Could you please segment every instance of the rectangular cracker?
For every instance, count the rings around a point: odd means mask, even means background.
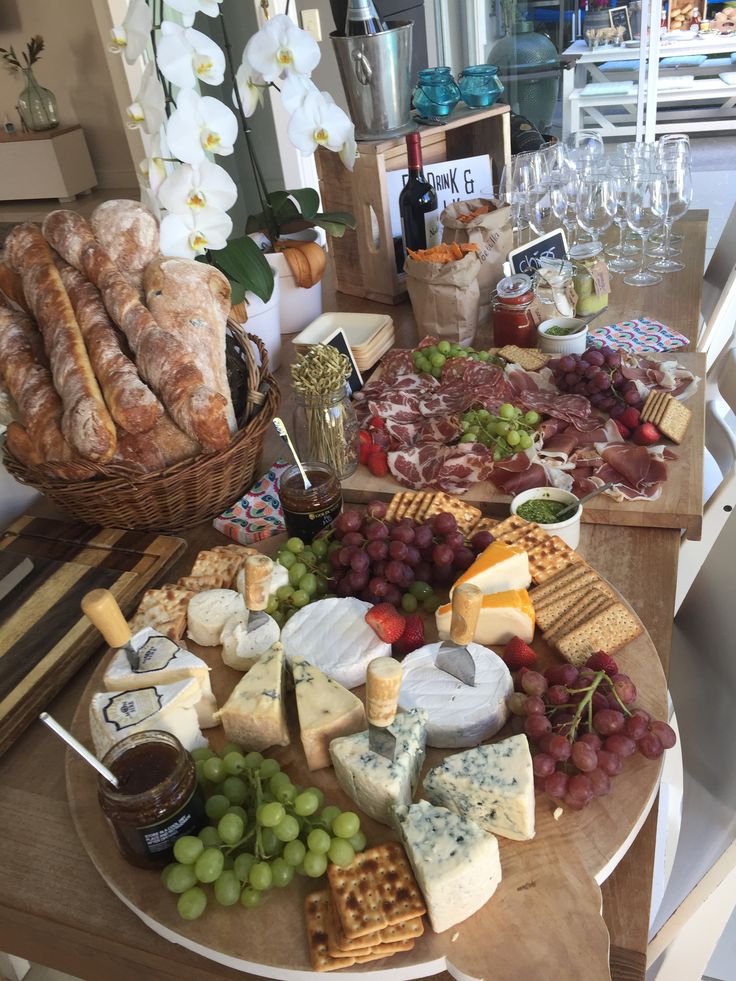
[[[382,944],[377,947],[371,949],[368,953],[356,954],[354,963],[359,964],[379,960],[397,953],[413,950],[415,941],[411,940],[400,943],[388,944]]]
[[[660,403],[668,395],[665,391],[657,390],[648,394],[644,402],[640,415],[640,422],[653,421]]]
[[[661,432],[675,443],[680,444],[686,433],[692,414],[691,410],[676,399],[670,396],[666,402],[664,409],[657,426]]]
[[[588,617],[606,605],[610,605],[614,601],[594,587],[590,587],[584,599],[580,600],[564,614],[556,618],[549,626],[545,632],[545,638],[548,642],[555,642],[559,638],[586,621]]]
[[[529,592],[530,597],[536,609],[537,604],[543,604],[549,597],[554,598],[558,591],[570,586],[578,579],[594,571],[585,563],[576,563],[565,567],[546,581],[543,585],[533,587]]]
[[[547,532],[538,525],[533,524],[529,529],[508,543],[512,545],[523,549],[528,552],[535,547],[547,541],[550,537]]]
[[[331,901],[328,905],[327,926],[327,949],[329,954],[334,957],[354,956],[359,963],[358,958],[365,956],[377,957],[386,956],[413,949],[415,937],[420,936],[423,931],[423,925],[419,933],[414,930],[406,930],[403,935],[397,932],[395,939],[384,939],[384,935],[393,929],[399,931],[405,924],[399,924],[394,928],[388,927],[375,933],[351,940],[345,937],[337,920]],[[421,916],[413,921],[405,921],[410,927],[414,923],[422,923]]]
[[[610,653],[614,653],[641,634],[642,630],[641,624],[622,603],[614,603],[606,609],[601,611],[570,633],[558,640],[555,644],[561,655],[576,666],[582,666],[589,656],[596,651],[605,650]]]
[[[410,493],[411,492],[397,492],[392,497],[388,505],[385,520],[390,521],[398,521],[400,516],[398,513],[400,508],[403,510],[405,503],[404,503]]]
[[[182,588],[190,590],[195,593],[207,590],[223,588],[221,576],[190,576],[182,577],[178,580],[177,585]]]
[[[133,634],[147,626],[177,642],[183,637],[187,624],[187,610],[189,601],[194,594],[192,590],[183,588],[175,584],[168,584],[159,588],[146,591],[130,624]]]
[[[533,580],[537,584],[544,582],[557,572],[569,565],[582,562],[581,557],[562,540],[557,536],[551,536],[548,541],[528,551],[529,570]]]
[[[443,512],[450,513],[455,517],[459,530],[464,534],[477,523],[482,513],[479,508],[464,502],[459,498],[442,492],[437,492],[433,497],[431,504],[423,514],[423,521],[425,522],[434,515]]]
[[[320,973],[350,967],[355,964],[355,958],[351,955],[336,957],[331,955],[328,950],[328,912],[329,894],[328,890],[323,890],[305,896],[305,914],[307,941],[311,965],[313,970]]]
[[[499,523],[499,520],[494,518],[481,516],[473,527],[468,532],[466,536],[468,538],[481,531],[488,531],[495,536],[495,531]]]
[[[241,560],[239,555],[220,546],[222,552],[216,548],[200,551],[197,556],[190,573],[190,577],[196,579],[205,577],[209,579],[218,579],[218,585],[210,588],[225,588],[229,586],[240,565]]]
[[[509,362],[517,364],[526,370],[531,371],[535,371],[544,367],[551,356],[542,352],[538,349],[530,348],[522,348],[515,345],[506,345],[497,352],[500,357]]]
[[[343,868],[330,864],[327,871],[331,900],[335,914],[346,937],[352,939],[372,933],[394,924],[423,915],[426,911],[426,906],[402,847],[397,842],[387,842],[358,854],[351,865]]]
[[[428,492],[425,498],[422,502],[415,515],[414,520],[416,524],[423,524],[425,520],[427,513],[431,507],[435,496],[435,492]]]
[[[433,492],[419,492],[414,495],[402,517],[409,517],[416,521],[417,515],[421,509],[429,504],[429,498],[433,497]]]
[[[596,588],[601,592],[612,597],[614,596],[612,589],[598,575],[594,570],[581,564],[582,573],[575,578],[569,578],[559,584],[555,591],[547,594],[532,601],[536,611],[545,611],[573,593],[578,593],[582,587],[587,593],[592,588]]]
[[[496,540],[508,543],[508,536],[514,533],[527,530],[531,523],[528,522],[516,515],[512,515],[498,523],[493,531],[494,536]]]
[[[592,580],[576,583],[564,594],[556,598],[551,598],[544,606],[534,606],[536,625],[544,632],[548,631],[557,621],[579,604],[582,599],[588,596]]]

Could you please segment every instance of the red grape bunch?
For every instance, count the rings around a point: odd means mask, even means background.
[[[636,689],[629,676],[620,673],[612,656],[598,651],[588,659],[585,667],[579,670],[570,664],[552,666],[543,673],[522,669],[516,676],[518,690],[509,698],[509,706],[514,716],[512,726],[516,732],[525,732],[538,749],[532,760],[536,787],[545,791],[552,799],[575,810],[582,810],[594,797],[609,794],[612,778],[622,772],[624,759],[638,752],[647,759],[658,759],[666,749],[675,745],[676,735],[667,723],[655,720],[643,709],[634,707]]]
[[[606,346],[599,349],[591,349],[580,355],[569,354],[550,360],[547,366],[552,370],[558,389],[564,393],[583,395],[588,398],[592,405],[616,419],[630,406],[641,408],[642,397],[634,381],[627,379],[621,371],[621,353]]]

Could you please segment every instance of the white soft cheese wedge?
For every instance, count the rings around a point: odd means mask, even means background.
[[[474,643],[467,644],[476,668],[474,687],[466,685],[450,674],[437,668],[435,663],[441,644],[437,643],[422,647],[408,655],[402,663],[404,673],[399,696],[399,705],[405,710],[419,708],[427,712],[427,745],[442,748],[459,748],[477,745],[498,732],[507,721],[509,712],[506,701],[514,689],[512,677],[503,660],[491,651]]]
[[[191,678],[197,681],[200,691],[200,699],[197,705],[199,728],[208,728],[217,725],[214,714],[217,710],[217,704],[211,689],[209,666],[200,658],[179,646],[172,640],[158,633],[153,628],[147,627],[132,636],[131,643],[138,656],[138,665],[135,669],[131,668],[125,649],[117,649],[103,674],[103,684],[108,691],[126,691],[160,685],[171,684]]]
[[[118,740],[134,733],[155,730],[163,730],[177,737],[185,749],[189,750],[208,745],[199,728],[196,707],[202,695],[196,679],[190,678],[173,684],[152,686],[124,692],[106,692],[93,695],[90,705],[90,726],[96,754],[101,759]]]
[[[195,594],[189,602],[187,611],[188,635],[194,642],[204,646],[219,646],[222,631],[227,621],[233,614],[245,612],[245,603],[242,595],[234,590],[224,589],[212,589]]]
[[[232,615],[226,622],[221,633],[222,659],[225,664],[239,671],[247,672],[265,651],[280,639],[280,628],[273,618],[264,613],[253,614],[246,610]],[[254,627],[254,620],[257,616],[259,625]]]
[[[531,643],[534,635],[535,623],[534,609],[526,589],[514,589],[483,596],[482,603],[473,639],[478,644],[487,646],[505,644],[513,637],[517,636],[527,643]],[[449,638],[452,610],[451,603],[438,608],[435,614],[439,637],[443,640]]]
[[[418,883],[424,896],[431,925],[435,933],[442,933],[471,916],[485,905],[495,892],[502,878],[498,844],[495,838],[471,822],[446,809],[421,800],[416,803],[395,809],[395,821]]]
[[[372,605],[354,598],[333,598],[313,602],[297,612],[285,625],[281,633],[281,638],[289,663],[294,657],[301,656],[346,688],[351,689],[364,684],[368,665],[374,658],[391,655],[391,646],[381,641],[365,620],[365,615]]]
[[[289,575],[288,570],[277,561],[274,561],[269,589],[269,595],[273,597],[280,586],[289,585]],[[245,570],[243,565],[238,571],[236,576],[235,589],[239,592],[244,595],[245,589]]]
[[[247,750],[259,751],[275,745],[285,746],[290,743],[284,704],[284,673],[285,663],[283,646],[277,642],[261,657],[238,683],[217,716],[223,726],[227,739],[243,746]]]
[[[415,710],[398,714],[389,729],[396,736],[396,748],[393,762],[369,749],[368,731],[332,740],[329,749],[338,783],[365,813],[382,823],[389,825],[393,824],[392,809],[395,805],[411,803],[425,755],[426,713]]]
[[[516,840],[529,840],[535,836],[535,799],[532,760],[526,735],[518,734],[491,745],[484,745],[446,758],[443,763],[428,772],[424,780],[424,793],[432,803],[446,807],[480,826],[483,830]]]
[[[363,704],[360,699],[334,680],[329,678],[303,658],[295,657],[291,662],[296,698],[301,738],[308,766],[311,771],[331,766],[329,746],[333,739],[361,732],[367,728]]]
[[[494,541],[477,557],[475,561],[456,581],[450,591],[450,596],[458,585],[469,583],[475,585],[485,594],[527,588],[531,582],[527,552],[520,547]]]

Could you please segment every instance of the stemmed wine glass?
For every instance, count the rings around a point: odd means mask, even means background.
[[[614,257],[608,263],[609,270],[618,273],[631,271],[637,268],[637,262],[628,256],[638,253],[634,246],[625,244],[625,237],[627,225],[626,214],[626,194],[629,180],[632,175],[632,170],[624,166],[612,168],[611,177],[615,206],[613,220],[619,229],[619,243],[607,249],[607,254]]]
[[[600,134],[594,132],[581,130],[568,136],[566,140],[566,145],[569,151],[577,151],[582,150],[587,154],[593,156],[602,156],[604,152],[604,145],[603,140]]]
[[[670,252],[670,240],[672,225],[687,213],[692,199],[692,183],[689,159],[680,153],[676,153],[671,156],[664,156],[660,159],[662,176],[665,182],[667,204],[664,222],[664,243],[648,254],[662,256],[648,267],[651,271],[663,273],[681,271],[686,267],[682,262],[674,260],[671,256],[680,252]]]
[[[591,171],[580,177],[577,196],[577,222],[591,237],[594,242],[598,242],[598,235],[606,230],[611,226],[616,209],[616,204],[612,179],[605,171]]]
[[[661,282],[661,277],[645,269],[647,241],[653,231],[662,225],[667,211],[667,193],[665,179],[661,174],[650,170],[638,170],[629,178],[626,199],[626,217],[629,228],[641,236],[643,243],[639,270],[624,277],[624,284],[636,286],[648,286]]]
[[[559,198],[556,192],[561,188],[561,181],[549,179],[547,184],[536,186],[529,195],[525,210],[531,227],[537,235],[542,235],[559,228],[561,217],[559,213]]]
[[[499,185],[499,197],[510,206],[513,226],[514,242],[514,247],[520,243],[522,227],[521,222],[523,209],[533,189],[540,184],[539,163],[535,152],[521,153],[511,158],[511,164],[503,169]]]

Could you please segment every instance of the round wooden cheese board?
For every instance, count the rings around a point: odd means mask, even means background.
[[[440,935],[432,932],[429,923],[413,950],[386,959],[336,972],[339,976],[400,979],[426,977],[448,969],[457,978],[481,979],[491,970],[496,981],[549,973],[553,964],[555,976],[591,980],[609,977],[608,957],[609,937],[602,917],[600,885],[622,857],[646,817],[657,792],[661,766],[638,755],[628,759],[609,796],[595,799],[580,813],[566,809],[555,819],[555,804],[542,793],[536,795],[536,838],[525,843],[498,837],[504,879],[492,899],[472,917]],[[158,873],[131,867],[117,851],[97,801],[96,774],[71,753],[67,761],[68,798],[75,827],[92,862],[117,896],[157,933],[219,963],[259,976],[293,981],[311,976],[302,903],[307,894],[325,886],[323,881],[296,877],[287,889],[269,891],[259,909],[220,908],[212,898],[203,917],[188,923],[178,917],[174,897],[162,887]],[[638,689],[637,704],[659,718],[666,718],[666,681],[654,646],[646,631],[615,655],[621,670],[631,676]],[[286,703],[292,745],[265,751],[277,758],[296,784],[319,787],[328,801],[348,810],[360,810],[340,789],[331,768],[309,773],[302,749],[293,693],[288,694]],[[219,648],[204,648],[184,639],[183,644],[210,664],[213,690],[221,705],[242,675],[222,664]],[[85,745],[92,745],[87,712],[92,693],[103,690],[102,677],[110,652],[103,655],[78,707],[72,731]],[[369,846],[396,838],[392,830],[360,814]],[[558,661],[538,633],[534,643],[542,668]],[[440,762],[450,751],[429,749],[424,771]],[[221,728],[204,730],[216,750],[225,742]],[[436,638],[433,621],[428,630],[428,641]],[[493,741],[511,733],[507,726]]]

